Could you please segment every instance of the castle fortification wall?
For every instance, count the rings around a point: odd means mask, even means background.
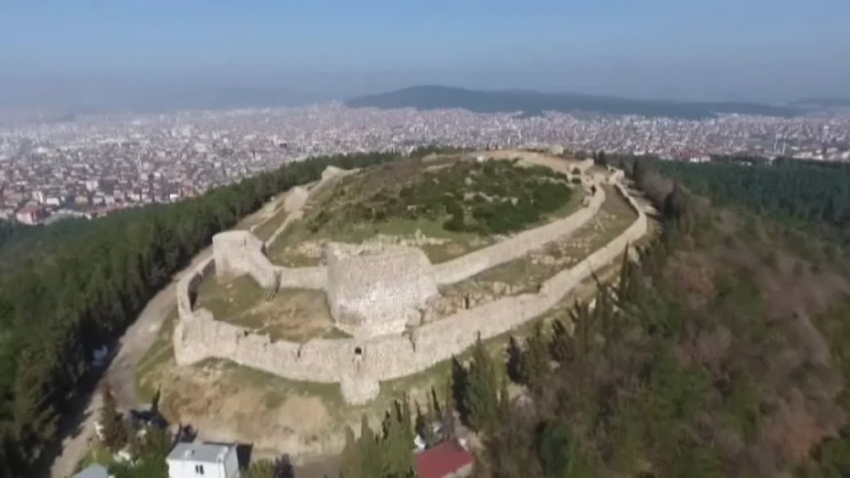
[[[605,200],[604,188],[596,187],[595,192],[581,209],[568,217],[534,229],[524,231],[508,239],[449,261],[435,265],[436,276],[438,285],[447,285],[459,282],[496,266],[521,257],[542,246],[572,233],[583,226],[597,214]]]
[[[307,189],[301,186],[294,186],[287,194],[284,201],[284,210],[288,213],[292,213],[301,210],[306,203],[309,197],[309,193]]]
[[[432,267],[422,249],[402,246],[383,247],[375,251],[358,246],[339,244],[329,244],[326,250],[327,264],[327,298],[330,311],[335,320],[337,327],[357,337],[365,337],[386,334],[401,334],[408,323],[417,323],[428,301],[439,295]]]
[[[207,258],[193,268],[178,281],[176,288],[178,314],[181,318],[191,316],[193,305],[193,297],[204,278],[211,276],[215,273],[216,268],[213,258]]]
[[[296,288],[320,290],[325,290],[327,286],[327,280],[328,276],[326,267],[320,266],[297,268],[290,268],[279,266],[272,266],[280,278],[280,288]]]
[[[379,390],[378,382],[402,377],[426,369],[472,346],[480,335],[483,340],[504,333],[541,314],[555,305],[569,291],[599,268],[610,263],[623,253],[627,245],[647,233],[647,216],[619,182],[613,185],[637,213],[637,219],[619,236],[570,269],[562,271],[545,282],[538,293],[503,298],[414,329],[409,335],[388,335],[363,339],[315,340],[302,344],[281,341],[273,342],[265,335],[255,333],[247,329],[218,321],[206,310],[192,311],[187,292],[200,281],[190,278],[178,288],[178,294],[186,293],[187,299],[178,297],[180,319],[173,337],[175,355],[178,365],[188,365],[209,358],[220,358],[293,380],[332,383],[340,383],[344,398],[351,403],[363,403],[376,397]]]

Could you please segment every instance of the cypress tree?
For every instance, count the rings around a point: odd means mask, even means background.
[[[510,379],[516,383],[526,383],[526,378],[523,374],[523,352],[516,338],[512,336],[510,336],[507,352],[508,357],[507,366],[507,374]]]
[[[362,472],[362,466],[363,460],[359,453],[360,452],[357,441],[355,437],[354,432],[350,427],[346,427],[345,434],[345,446],[340,457],[340,472],[341,478],[359,478],[363,477]]]
[[[545,340],[542,333],[542,325],[538,322],[533,335],[526,340],[526,349],[523,354],[522,367],[523,371],[522,374],[525,379],[525,383],[533,395],[538,395],[544,386],[550,370],[550,359]]]
[[[508,387],[508,378],[506,377],[501,380],[501,386],[499,396],[499,417],[502,422],[505,422],[509,419],[511,410],[510,409],[510,397]]]
[[[455,421],[455,399],[453,393],[453,381],[450,377],[447,381],[445,389],[445,400],[442,409],[442,439],[447,440],[454,439],[456,436]]]
[[[407,443],[412,446],[416,434],[414,428],[412,412],[409,398],[406,394],[403,398],[401,414],[401,423]]]
[[[467,397],[467,405],[469,412],[469,423],[472,428],[478,431],[487,431],[496,425],[498,416],[498,388],[496,371],[492,360],[479,337],[473,351],[473,356],[469,369],[469,383]]]
[[[381,452],[374,433],[368,423],[368,418],[364,415],[361,422],[361,435],[358,441],[358,451],[361,458],[361,476],[365,478],[381,476],[382,468],[382,459]]]

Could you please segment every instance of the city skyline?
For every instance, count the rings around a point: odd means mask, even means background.
[[[722,0],[684,5],[666,0],[568,3],[545,0],[531,5],[502,1],[426,2],[270,2],[154,2],[15,2],[0,7],[0,38],[5,46],[0,56],[0,107],[41,107],[106,102],[156,93],[177,95],[184,89],[279,89],[290,103],[321,102],[422,84],[442,84],[486,90],[516,88],[644,98],[703,100],[741,100],[780,103],[811,97],[850,96],[850,64],[841,51],[850,41],[841,19],[850,16],[850,4],[815,0],[811,2]]]

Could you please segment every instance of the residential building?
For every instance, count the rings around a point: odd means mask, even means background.
[[[38,206],[27,206],[18,211],[16,215],[17,220],[22,223],[29,225],[33,225],[37,224],[39,220],[45,216],[45,210]]]
[[[167,460],[170,478],[241,478],[235,445],[207,443],[178,443],[168,455]]]

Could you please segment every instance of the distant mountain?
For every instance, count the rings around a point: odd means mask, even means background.
[[[450,108],[458,108],[478,112],[522,112],[529,115],[536,115],[546,111],[599,113],[608,114],[631,114],[655,117],[664,116],[699,119],[727,113],[779,116],[792,116],[799,113],[796,108],[750,103],[728,102],[688,102],[665,100],[646,100],[568,93],[549,93],[515,90],[491,91],[481,91],[442,86],[416,86],[392,92],[355,98],[345,102],[348,107],[373,107],[385,109],[410,107],[423,110]]]
[[[789,107],[807,110],[829,111],[832,110],[845,110],[850,109],[850,98],[809,98],[792,102],[788,104]]]

